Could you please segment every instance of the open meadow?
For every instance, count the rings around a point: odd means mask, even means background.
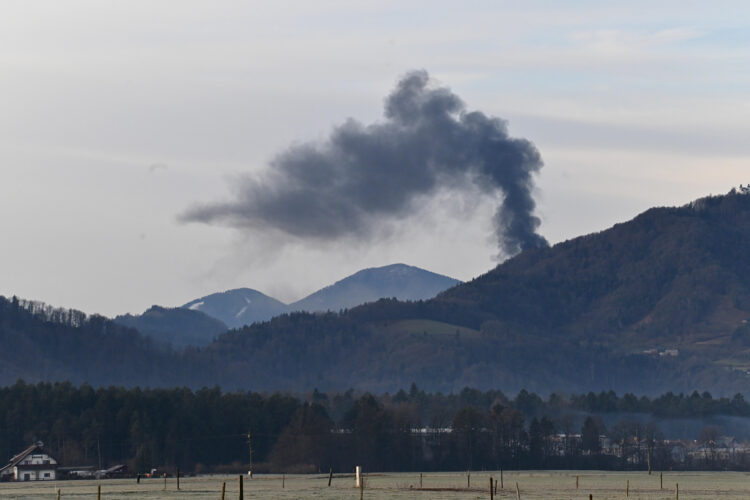
[[[630,498],[634,499],[671,500],[675,498],[675,484],[679,484],[679,498],[694,500],[750,498],[750,474],[742,472],[671,472],[663,474],[663,489],[660,489],[660,476],[658,471],[650,476],[643,472],[562,471],[521,471],[503,473],[503,489],[498,486],[496,498],[517,498],[516,483],[518,483],[520,498],[526,500],[551,500],[588,499],[590,494],[597,500]],[[171,499],[192,498],[221,499],[222,483],[226,483],[225,499],[239,499],[239,476],[213,475],[182,478],[178,492],[174,478],[168,478],[165,490],[163,479],[144,479],[138,485],[134,479],[119,479],[96,481],[67,481],[24,483],[0,483],[0,496],[3,500],[22,499],[55,499],[59,488],[61,500],[97,499],[97,486],[101,485],[101,499]],[[499,479],[499,472],[472,472],[468,489],[466,473],[427,473],[422,475],[422,489],[419,488],[420,477],[419,473],[391,473],[366,475],[363,498],[375,500],[396,499],[489,499],[489,477]],[[328,488],[328,475],[256,475],[253,479],[243,478],[244,499],[359,499],[360,491],[354,487],[353,475],[334,475],[332,483]]]

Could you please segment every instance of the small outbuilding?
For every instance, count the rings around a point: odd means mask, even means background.
[[[0,480],[23,481],[50,480],[55,480],[58,466],[58,462],[45,450],[42,442],[37,442],[22,452],[12,457],[9,463],[0,469]]]

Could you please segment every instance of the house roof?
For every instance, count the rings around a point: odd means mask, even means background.
[[[26,449],[20,453],[11,458],[10,462],[6,465],[0,468],[0,474],[14,467],[29,455],[38,450],[44,453],[46,453],[43,449],[43,442],[37,442]]]

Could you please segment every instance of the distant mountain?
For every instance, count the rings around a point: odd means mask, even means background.
[[[165,308],[155,305],[140,315],[133,315],[129,314],[118,316],[113,320],[119,324],[136,329],[142,334],[178,349],[190,346],[204,346],[213,341],[215,337],[228,330],[227,324],[198,310],[181,308]]]
[[[235,289],[206,296],[187,303],[182,308],[199,311],[221,321],[232,328],[237,328],[257,322],[266,321],[281,314],[294,311],[337,311],[377,300],[384,297],[405,300],[421,300],[430,298],[460,282],[454,279],[415,267],[402,264],[395,264],[387,266],[362,270],[289,305],[283,303],[258,291],[248,288]]]
[[[242,288],[211,294],[184,304],[182,308],[199,311],[212,317],[218,319],[231,328],[235,328],[261,321],[265,321],[273,317],[288,311],[287,305],[258,291],[248,288]]]
[[[460,283],[458,280],[405,264],[393,264],[387,266],[362,270],[289,305],[291,311],[339,311],[383,298],[396,298],[400,300],[423,300],[431,298],[439,293]]]

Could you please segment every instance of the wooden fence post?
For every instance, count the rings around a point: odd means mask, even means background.
[[[419,488],[422,489],[423,485],[423,475],[424,474],[420,473],[419,480]]]
[[[61,496],[61,491],[59,487],[57,490],[57,500],[60,500]]]
[[[330,488],[333,475],[333,470],[331,467],[330,469],[328,481],[328,488],[329,486]]]
[[[494,481],[492,477],[490,477],[489,480],[490,498],[490,500],[494,500]]]
[[[243,480],[243,476],[241,475],[239,475],[239,500],[244,500],[244,495]]]
[[[664,473],[660,472],[660,490],[664,489],[663,488],[663,474]]]
[[[225,500],[225,494],[226,486],[226,482],[223,482],[222,485],[221,496],[221,500]]]
[[[470,487],[470,471],[467,471],[467,489],[471,488]]]
[[[501,467],[500,472],[500,488],[503,489],[504,489],[503,474],[503,470]]]
[[[180,470],[178,467],[176,470],[176,480],[177,490],[180,490]]]
[[[516,488],[517,500],[520,500],[520,491],[519,486],[517,481],[515,484]]]
[[[675,485],[675,500],[679,500],[679,487],[677,483]]]
[[[579,477],[580,476],[576,475],[576,488],[578,491],[579,487]]]
[[[97,500],[101,500],[101,486],[99,483],[97,490]]]

